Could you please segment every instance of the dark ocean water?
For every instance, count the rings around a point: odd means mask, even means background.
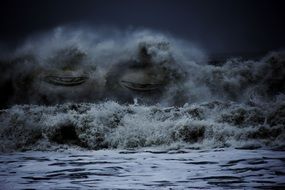
[[[14,189],[281,189],[285,189],[285,155],[284,151],[265,150],[240,150],[228,148],[198,150],[184,149],[175,150],[155,149],[148,149],[141,150],[111,150],[89,151],[67,150],[59,152],[47,152],[31,151],[0,155],[0,161],[1,189],[5,190]]]
[[[212,63],[204,53],[189,43],[172,37],[149,31],[135,31],[103,33],[83,30],[69,30],[58,28],[50,34],[42,35],[30,40],[0,63],[1,73],[0,79],[1,97],[0,124],[0,189],[168,189],[285,189],[284,147],[285,148],[285,55],[283,51],[271,52],[253,60],[241,57],[227,57],[218,63]]]

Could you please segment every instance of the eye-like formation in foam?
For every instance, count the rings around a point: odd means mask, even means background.
[[[59,86],[77,86],[82,84],[86,82],[89,78],[87,73],[83,70],[84,66],[82,62],[86,61],[85,59],[87,55],[75,48],[67,48],[56,52],[56,55],[51,58],[52,59],[47,60],[48,64],[51,68],[50,69],[46,69],[43,74],[42,79],[43,80],[48,83]]]
[[[170,58],[158,60],[154,59],[154,52],[150,52],[153,45],[161,51],[167,51],[169,44],[163,43],[144,43],[137,44],[138,52],[137,57],[133,57],[121,62],[116,62],[103,73],[101,66],[107,63],[97,63],[90,58],[91,56],[75,47],[68,47],[53,51],[44,57],[39,59],[37,55],[24,56],[24,57],[13,61],[16,69],[19,68],[19,72],[12,80],[14,91],[12,97],[14,103],[54,104],[68,102],[91,102],[108,99],[123,102],[133,102],[134,98],[139,98],[142,103],[158,103],[165,93],[170,85],[178,81],[174,76],[175,71],[170,67],[176,64],[174,60]]]
[[[65,55],[65,53],[59,52],[60,55],[66,56],[66,58],[59,58],[55,57],[56,64],[50,63],[51,67],[48,69],[44,69],[38,77],[38,82],[35,87],[36,89],[38,86],[40,95],[46,99],[48,103],[60,103],[69,101],[78,102],[93,102],[102,98],[104,90],[104,79],[101,73],[98,71],[96,63],[89,59],[88,55],[84,54],[81,52],[71,50],[72,52]],[[47,61],[54,61],[51,59]]]
[[[66,75],[68,76],[62,75],[48,75],[44,77],[44,80],[49,83],[56,85],[63,86],[76,86],[80,85],[88,80],[88,77],[82,76],[72,76]]]
[[[163,50],[167,50],[167,47],[163,45],[165,43],[149,44],[145,43],[141,44],[137,47],[139,48],[137,57],[114,65],[107,74],[106,79],[106,87],[107,97],[110,99],[114,99],[120,102],[133,102],[134,99],[139,99],[143,103],[158,103],[167,91],[170,85],[176,82],[173,76],[174,70],[169,70],[170,66],[175,64],[174,59],[167,59],[159,61],[154,60],[148,48],[149,48],[153,45]]]
[[[118,79],[116,83],[125,89],[128,89],[133,91],[142,92],[153,92],[161,90],[167,83],[166,78],[166,74],[163,69],[158,66],[147,65],[147,66],[142,67],[138,67],[132,68],[132,65],[131,65],[126,64],[121,66],[126,68],[122,68],[122,72]],[[133,63],[131,64],[135,64],[137,63]]]
[[[55,51],[54,54],[47,58],[42,60],[36,60],[35,66],[22,76],[15,79],[16,81],[15,86],[17,103],[53,104],[68,102],[94,102],[102,97],[104,89],[104,82],[103,78],[96,68],[96,64],[91,61],[86,54],[74,47],[67,47],[67,48]]]
[[[135,63],[123,63],[117,65],[107,74],[106,83],[107,94],[110,99],[114,99],[120,101],[130,101],[132,102],[134,98],[147,99],[161,95],[166,85],[165,76],[163,72],[160,68],[154,68],[154,66],[137,67],[133,68]]]
[[[100,36],[100,32],[90,35],[83,32],[66,32],[60,34],[56,33],[41,40],[36,40],[23,47],[23,51],[17,52],[9,61],[0,61],[1,76],[0,85],[0,98],[2,106],[27,103],[42,104],[53,104],[69,102],[93,102],[109,100],[113,100],[123,103],[133,103],[136,98],[141,104],[182,105],[189,103],[219,100],[250,102],[277,98],[278,94],[284,94],[284,51],[271,54],[260,60],[224,59],[218,64],[208,64],[205,55],[190,45],[173,38],[151,32],[130,32],[127,36],[122,35]]]

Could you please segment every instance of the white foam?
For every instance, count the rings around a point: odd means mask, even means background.
[[[38,143],[47,142],[51,145],[58,144],[75,145],[93,149],[110,148],[128,148],[158,146],[173,146],[173,144],[180,146],[188,146],[204,148],[225,147],[231,146],[236,147],[258,148],[261,147],[284,147],[284,139],[284,104],[279,103],[269,109],[230,102],[212,102],[200,104],[185,105],[184,107],[168,107],[136,105],[123,105],[110,101],[105,103],[95,104],[65,104],[47,107],[26,105],[22,106],[15,106],[1,112],[0,129],[2,151],[22,149],[39,149]],[[42,149],[49,149],[49,147],[42,147]]]

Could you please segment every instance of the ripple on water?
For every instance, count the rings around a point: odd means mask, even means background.
[[[174,154],[163,150],[115,150],[85,151],[51,152],[29,152],[0,155],[0,187],[4,190],[11,186],[17,189],[25,189],[28,185],[30,189],[85,189],[172,189],[183,189],[187,188],[198,189],[214,189],[225,188],[238,189],[242,188],[247,189],[257,188],[264,189],[284,189],[285,173],[285,165],[284,161],[285,155],[284,151],[258,150],[248,150],[224,149],[222,150],[183,150],[183,153]]]

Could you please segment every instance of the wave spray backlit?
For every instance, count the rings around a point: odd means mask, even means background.
[[[230,58],[219,64],[214,65],[209,63],[209,59],[203,52],[191,44],[168,35],[147,30],[137,30],[129,31],[58,28],[52,32],[32,38],[1,62],[1,70],[5,73],[1,77],[1,88],[3,89],[6,109],[1,111],[0,120],[1,151],[23,149],[40,149],[47,150],[63,146],[78,146],[91,149],[112,148],[129,148],[151,146],[159,146],[224,147],[231,146],[244,148],[271,147],[284,147],[285,99],[285,52],[272,52],[258,60],[252,60],[240,58]]]

